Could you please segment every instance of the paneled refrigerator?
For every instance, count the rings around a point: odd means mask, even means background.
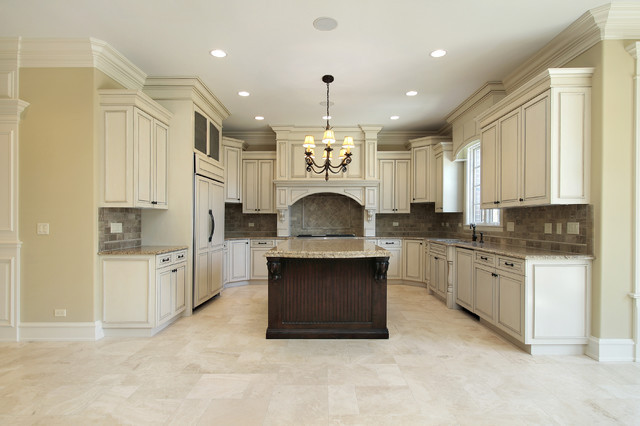
[[[221,292],[223,285],[224,237],[224,188],[223,183],[196,172],[195,177],[195,189],[194,210],[195,214],[194,251],[193,304],[194,308]]]

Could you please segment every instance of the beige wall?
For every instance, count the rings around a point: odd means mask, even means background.
[[[632,326],[632,309],[631,300],[627,295],[632,289],[633,262],[632,258],[633,170],[633,88],[634,60],[624,49],[628,43],[621,40],[611,40],[600,43],[564,66],[570,67],[595,66],[592,94],[592,140],[591,195],[594,208],[594,248],[592,316],[592,335],[600,339],[631,338]]]
[[[20,238],[23,243],[21,263],[21,322],[50,322],[54,321],[87,322],[96,320],[94,309],[97,236],[97,215],[95,183],[96,139],[95,125],[96,87],[109,86],[104,75],[92,68],[22,68],[20,72],[20,98],[31,103],[20,123],[19,170],[19,208]],[[36,235],[36,224],[41,222],[50,223],[50,235]],[[55,308],[67,309],[67,317],[54,317]]]

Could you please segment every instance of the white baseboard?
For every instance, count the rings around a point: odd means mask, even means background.
[[[0,327],[0,342],[14,342],[18,341],[18,331],[17,327],[12,327],[6,326],[8,327]]]
[[[590,337],[587,346],[586,355],[600,362],[629,362],[638,361],[635,357],[636,350],[634,341],[631,339],[601,339],[594,337]]]
[[[102,324],[99,320],[94,322],[24,322],[19,325],[19,341],[95,341],[104,337]]]

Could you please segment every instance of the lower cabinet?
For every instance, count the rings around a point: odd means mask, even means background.
[[[446,300],[448,283],[447,282],[447,266],[446,247],[445,245],[430,243],[429,256],[429,269],[430,271],[429,288],[438,295]]]
[[[457,304],[471,310],[473,309],[473,251],[468,249],[456,248],[455,268],[456,274],[455,280],[456,284],[456,294],[455,299]]]
[[[250,280],[268,280],[267,260],[265,256],[266,252],[275,246],[275,241],[273,240],[252,239],[250,243],[250,256],[251,260],[250,271]]]
[[[228,268],[227,278],[229,282],[247,281],[249,278],[249,262],[250,258],[249,239],[241,239],[239,240],[227,240],[228,252],[228,260],[227,264]]]
[[[103,303],[102,326],[107,336],[152,336],[176,319],[185,309],[185,298],[187,278],[187,254],[186,249],[158,255],[104,255],[100,257],[100,270],[102,286]]]
[[[377,244],[381,247],[389,251],[391,255],[389,259],[389,265],[387,273],[387,280],[399,280],[403,279],[403,266],[402,239],[379,239]]]
[[[424,244],[422,239],[405,239],[403,242],[403,251],[402,255],[403,261],[403,280],[421,282],[423,281],[423,257],[424,253],[423,246]]]

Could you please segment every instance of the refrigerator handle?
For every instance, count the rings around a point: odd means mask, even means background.
[[[212,237],[214,233],[215,227],[215,222],[213,214],[211,209],[210,208],[208,212],[211,220],[211,231],[208,240],[210,242],[212,242]]]

